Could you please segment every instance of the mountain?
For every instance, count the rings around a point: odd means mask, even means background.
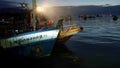
[[[110,6],[100,6],[90,5],[88,6],[58,6],[47,9],[47,12],[46,13],[54,15],[90,15],[103,14],[109,14],[120,15],[120,5]]]

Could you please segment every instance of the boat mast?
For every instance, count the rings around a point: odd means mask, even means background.
[[[33,26],[33,30],[36,30],[36,21],[37,23],[36,18],[36,0],[32,0],[32,1],[33,13],[32,11],[33,15],[33,22],[32,20]]]

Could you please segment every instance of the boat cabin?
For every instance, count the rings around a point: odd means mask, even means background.
[[[30,26],[29,28],[30,23],[29,25],[30,19],[30,11],[24,8],[19,6],[5,5],[5,7],[0,7],[0,38],[3,38],[13,36],[18,34],[23,33],[27,31],[30,31]]]

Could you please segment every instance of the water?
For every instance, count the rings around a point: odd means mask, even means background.
[[[78,24],[84,28],[83,31],[84,32],[80,32],[76,35],[71,38],[66,44],[67,48],[80,58],[81,60],[80,68],[120,68],[120,15],[119,18],[117,21],[113,21],[112,18],[113,17],[104,17],[92,19],[85,20],[87,21],[77,19],[75,20],[73,21]]]

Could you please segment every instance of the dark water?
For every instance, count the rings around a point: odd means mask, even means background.
[[[113,17],[100,17],[102,18],[89,19],[85,21],[83,20],[75,20],[76,23],[79,23],[79,25],[84,27],[84,28],[83,32],[80,32],[76,35],[71,38],[66,44],[67,48],[80,58],[81,60],[80,68],[120,68],[120,16],[119,19],[117,21],[113,21],[112,18]]]

